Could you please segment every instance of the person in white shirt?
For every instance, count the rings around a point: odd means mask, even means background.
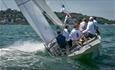
[[[87,25],[87,28],[82,32],[85,36],[86,38],[90,38],[88,37],[92,38],[96,36],[96,31],[95,26],[93,21],[93,17],[91,17],[90,16],[89,21]]]
[[[69,29],[67,28],[70,28],[66,25],[64,28],[63,32],[63,36],[65,36],[67,43],[69,40]]]
[[[66,22],[70,17],[71,19],[71,16],[67,10],[66,10],[64,5],[62,5],[61,12],[62,12],[66,15],[64,21],[65,24]]]
[[[79,29],[81,32],[86,29],[87,24],[86,19],[85,17],[80,24]]]
[[[75,25],[74,27],[70,33],[69,37],[70,37],[71,42],[76,42],[78,39],[79,41],[79,39],[81,35],[80,29],[79,31],[76,27]]]

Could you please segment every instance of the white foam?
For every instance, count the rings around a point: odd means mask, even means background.
[[[10,48],[22,51],[27,52],[31,52],[40,51],[44,51],[45,49],[44,45],[42,45],[44,44],[39,42],[35,41],[37,42],[29,41],[18,41],[16,42],[12,45],[8,47]]]
[[[7,54],[7,52],[5,52],[10,50],[7,48],[3,48],[1,49],[0,50],[0,56]]]

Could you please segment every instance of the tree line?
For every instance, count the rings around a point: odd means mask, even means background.
[[[0,24],[5,24],[3,25],[8,24],[26,24],[27,26],[28,23],[25,18],[20,11],[16,10],[8,9],[6,10],[1,10],[0,13]],[[115,24],[115,20],[111,20],[101,17],[97,17],[97,21],[101,24]],[[84,18],[88,19],[90,16],[85,15],[78,13],[70,13],[72,17],[72,19],[76,21],[76,20]],[[64,20],[65,15],[63,13],[59,12],[55,12],[56,16],[57,15],[61,21],[65,21]],[[45,16],[48,22],[52,23],[51,20],[50,20]]]

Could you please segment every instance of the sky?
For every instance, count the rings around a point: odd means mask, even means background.
[[[85,14],[83,15],[95,16],[102,17],[112,20],[110,19],[115,20],[115,0],[47,0],[47,2],[51,8],[52,10],[56,11],[60,11],[62,3],[63,4],[64,4],[67,9],[71,12],[75,12]],[[18,9],[19,11],[19,9],[14,1],[15,0],[1,0],[3,1],[0,0],[0,10],[3,9],[10,8],[14,9]],[[6,5],[3,5],[4,4]]]

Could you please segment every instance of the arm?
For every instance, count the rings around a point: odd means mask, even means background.
[[[87,28],[81,33],[85,33],[88,32],[90,26],[88,22]]]

